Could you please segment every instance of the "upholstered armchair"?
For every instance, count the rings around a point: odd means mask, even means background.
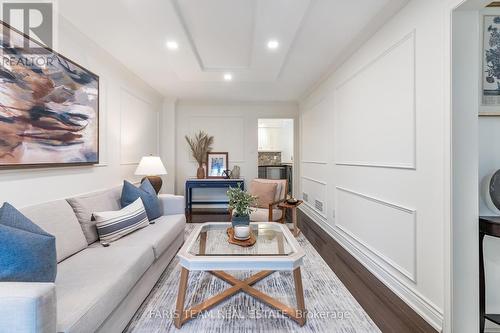
[[[288,191],[288,185],[287,180],[283,179],[276,180],[268,179],[253,179],[249,186],[249,193],[258,197],[258,205],[254,209],[250,216],[250,220],[253,222],[266,222],[271,221],[275,222],[277,221],[283,223],[285,219],[285,209],[279,208],[278,204],[286,200],[286,196]]]

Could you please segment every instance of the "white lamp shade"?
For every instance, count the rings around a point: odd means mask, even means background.
[[[162,175],[166,175],[167,172],[159,156],[143,156],[135,172],[135,175],[151,176]]]

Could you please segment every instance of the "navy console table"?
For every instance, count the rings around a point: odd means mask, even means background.
[[[204,205],[217,204],[227,204],[229,200],[221,201],[192,201],[193,188],[223,188],[236,187],[241,186],[242,189],[244,189],[244,179],[188,179],[185,184],[185,205],[186,213],[190,218],[192,211],[192,206],[196,204]]]

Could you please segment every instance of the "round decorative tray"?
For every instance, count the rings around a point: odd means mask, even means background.
[[[255,236],[251,230],[250,232],[250,236],[248,239],[244,240],[239,240],[235,238],[234,237],[234,231],[232,227],[228,227],[230,228],[227,228],[228,242],[232,244],[238,245],[244,247],[248,247],[252,246],[256,243],[256,239]]]

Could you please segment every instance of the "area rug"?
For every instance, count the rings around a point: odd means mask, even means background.
[[[196,318],[186,322],[180,330],[174,326],[173,319],[180,275],[180,267],[177,257],[170,263],[153,289],[125,330],[125,332],[143,333],[164,332],[223,333],[239,333],[262,332],[266,333],[303,332],[327,333],[342,332],[381,332],[305,237],[301,234],[297,239],[306,253],[301,270],[304,290],[305,302],[308,313],[306,324],[302,327],[261,302],[243,293],[239,293]],[[186,295],[186,308],[198,303],[229,288],[229,284],[206,272],[190,272],[188,288]],[[276,272],[254,285],[258,289],[292,307],[296,307],[293,277],[291,272]],[[257,272],[230,272],[237,278],[243,279]],[[189,223],[186,227],[186,238],[197,225]]]

